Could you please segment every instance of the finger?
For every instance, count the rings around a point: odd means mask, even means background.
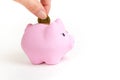
[[[37,0],[19,0],[21,4],[22,4],[30,11],[35,15],[38,17],[42,19],[45,19],[47,17],[46,12],[44,8],[41,3]]]
[[[41,0],[41,3],[46,11],[47,15],[49,13],[51,5],[51,0]]]

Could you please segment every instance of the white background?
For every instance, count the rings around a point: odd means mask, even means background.
[[[11,0],[0,0],[0,80],[70,80],[120,80],[120,1],[118,0],[52,0],[52,5],[51,10],[49,16],[51,17],[51,21],[53,21],[57,18],[61,18],[65,25],[67,30],[74,36],[75,40],[75,45],[73,49],[66,55],[63,61],[56,65],[44,65],[46,64],[38,65],[32,65],[28,59],[28,58],[22,50],[20,45],[22,36],[25,28],[28,23],[37,23],[37,18],[25,8],[21,5]]]

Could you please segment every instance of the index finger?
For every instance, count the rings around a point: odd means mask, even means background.
[[[40,1],[46,11],[47,15],[49,13],[51,5],[51,0],[42,0]]]

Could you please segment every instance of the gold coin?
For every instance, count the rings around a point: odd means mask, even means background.
[[[49,24],[50,24],[50,17],[48,15],[46,19],[42,19],[38,18],[38,23]]]

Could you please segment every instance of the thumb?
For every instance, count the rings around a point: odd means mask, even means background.
[[[45,19],[47,16],[46,12],[44,8],[41,3],[37,0],[15,0],[21,3],[23,5],[31,12],[38,17],[42,19]]]

